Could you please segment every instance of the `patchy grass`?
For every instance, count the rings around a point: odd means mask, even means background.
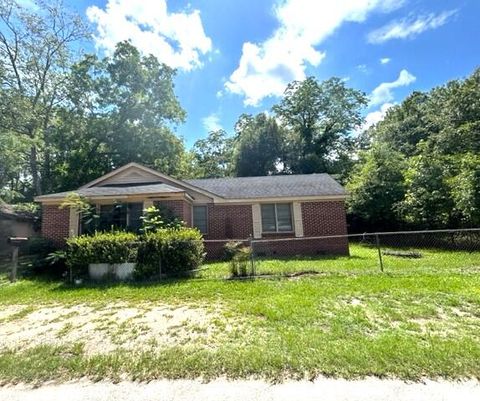
[[[265,274],[315,271],[323,274],[291,278],[260,279],[244,281],[215,279],[228,275],[228,265],[214,262],[203,272],[201,280],[171,280],[154,284],[86,285],[82,287],[71,287],[61,283],[23,280],[15,284],[0,283],[0,304],[19,313],[25,308],[46,309],[61,306],[69,309],[59,326],[66,336],[73,331],[67,324],[72,309],[88,307],[93,312],[101,312],[107,329],[120,344],[111,352],[88,353],[81,339],[61,346],[51,343],[19,348],[2,348],[0,352],[0,382],[64,380],[86,376],[95,379],[134,379],[214,377],[224,375],[231,377],[255,376],[278,380],[288,377],[311,378],[321,374],[350,378],[371,375],[412,379],[444,377],[449,378],[480,377],[480,257],[479,253],[422,251],[422,258],[385,256],[385,273],[379,273],[375,250],[353,246],[352,257],[272,260],[260,260],[257,270]],[[208,314],[207,325],[197,321],[186,328],[184,323],[170,327],[166,335],[176,339],[171,346],[159,337],[145,339],[146,346],[129,349],[122,346],[122,338],[145,336],[149,329],[143,323],[129,330],[129,324],[107,324],[114,304],[148,311],[165,304],[173,311],[185,305],[196,305]],[[18,323],[32,316],[16,316]]]

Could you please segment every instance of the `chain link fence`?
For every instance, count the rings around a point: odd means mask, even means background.
[[[467,272],[476,273],[480,272],[480,229],[458,229],[456,230],[442,230],[387,232],[281,239],[256,239],[249,241],[252,248],[252,274],[257,276],[278,275],[292,276],[306,274],[354,274],[384,272],[389,273],[404,273],[423,272],[427,273],[444,272]]]
[[[480,274],[480,228],[470,229],[388,232],[322,236],[317,237],[244,239],[236,240],[240,247],[247,250],[233,263],[224,258],[224,247],[228,240],[203,240],[208,255],[205,262],[191,273],[190,278],[211,279],[223,279],[235,277],[293,277],[305,275],[333,275],[388,274],[433,274],[442,273],[465,274]],[[166,262],[159,257],[158,264],[158,275],[161,279],[168,278]],[[11,265],[11,258],[4,258],[0,263],[0,275],[9,272]],[[20,270],[32,263],[27,255],[20,255]]]

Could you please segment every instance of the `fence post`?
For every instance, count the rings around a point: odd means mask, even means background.
[[[252,276],[256,276],[255,267],[254,253],[253,238],[252,236],[249,236],[249,246],[251,250],[250,262],[251,264],[251,272]]]
[[[385,271],[384,270],[383,261],[381,252],[379,236],[377,232],[375,235],[376,239],[376,245],[378,252],[380,267],[381,272]]]

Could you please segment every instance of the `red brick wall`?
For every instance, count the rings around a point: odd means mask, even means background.
[[[304,235],[305,237],[312,236],[335,235],[342,235],[347,234],[347,228],[345,206],[344,201],[319,201],[315,202],[304,202],[301,204]]]
[[[174,215],[178,217],[182,220],[186,222],[187,226],[191,226],[191,205],[187,202],[183,200],[167,200],[163,201],[155,201],[154,204],[158,204],[171,210]]]
[[[347,233],[346,215],[343,201],[323,201],[319,202],[306,202],[301,205],[304,233],[305,238],[300,240],[282,241],[273,241],[265,243],[255,243],[255,253],[269,255],[312,255],[328,253],[343,254],[348,254],[348,242],[346,238],[312,240],[306,237],[332,235],[342,235]],[[253,233],[252,209],[251,205],[224,205],[208,204],[208,233],[204,235],[206,240],[220,239],[228,241],[230,239],[248,239]],[[60,209],[56,206],[43,206],[42,236],[53,240],[58,245],[62,245],[68,236],[69,226],[69,209]],[[192,223],[191,206],[188,202],[181,200],[160,202],[190,226]],[[207,242],[206,247],[209,258],[218,258],[222,256],[224,242],[212,243]],[[266,235],[262,238],[282,238],[292,237],[292,234],[276,234],[272,235]]]
[[[192,205],[187,202],[183,201],[183,219],[189,228],[190,227],[192,226]]]
[[[259,255],[272,256],[317,255],[326,254],[349,254],[347,238],[321,239],[307,239],[311,237],[347,234],[346,215],[344,201],[319,201],[317,202],[305,202],[301,204],[304,234],[304,238],[286,241],[273,241],[262,243],[254,243],[255,253]],[[246,239],[253,234],[252,209],[251,205],[212,205],[208,207],[209,232],[205,239]],[[220,243],[216,242],[212,243],[206,242],[207,257],[211,259],[222,258],[224,242]],[[264,234],[261,239],[278,239],[295,237],[292,233],[277,233],[273,234]]]
[[[60,247],[64,245],[67,237],[68,239],[69,231],[69,216],[70,212],[68,208],[60,209],[58,205],[42,205],[42,217],[41,232],[42,236],[53,241],[55,245]]]
[[[208,204],[208,231],[206,235],[204,235],[205,239],[245,239],[253,234],[253,230],[252,205],[224,205]]]

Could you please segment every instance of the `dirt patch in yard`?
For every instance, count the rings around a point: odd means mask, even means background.
[[[142,350],[194,343],[215,346],[214,338],[218,338],[222,331],[225,335],[233,326],[228,324],[219,328],[213,322],[219,320],[220,314],[206,311],[206,309],[198,307],[174,307],[167,305],[142,305],[133,307],[125,304],[110,304],[101,306],[86,305],[62,306],[58,305],[37,307],[13,305],[3,307],[0,313],[0,349],[13,349],[33,347],[44,344],[57,345],[81,343],[85,352],[89,354],[107,353],[120,348]]]

